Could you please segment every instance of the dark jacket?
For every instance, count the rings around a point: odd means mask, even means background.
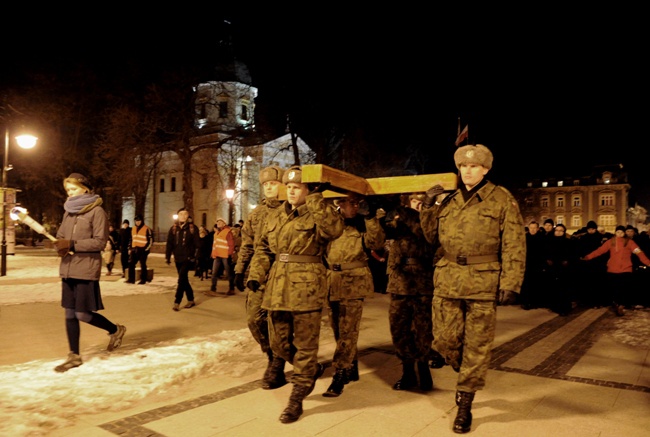
[[[175,262],[195,261],[199,257],[200,243],[199,230],[193,223],[185,223],[181,225],[175,223],[170,229],[168,235],[166,247],[166,261],[170,263],[172,254]]]

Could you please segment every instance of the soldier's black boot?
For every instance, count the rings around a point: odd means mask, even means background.
[[[358,360],[353,360],[352,364],[352,368],[348,370],[348,382],[353,381],[358,381],[359,379]]]
[[[310,386],[294,385],[289,400],[288,405],[279,417],[280,422],[285,423],[292,423],[298,420],[303,413],[302,402],[310,390]]]
[[[323,397],[337,397],[341,394],[343,390],[345,385],[348,381],[348,374],[349,370],[345,369],[337,369],[333,377],[332,382],[325,393],[323,393]]]
[[[425,391],[429,391],[433,390],[433,383],[428,361],[418,361],[417,365],[419,380],[419,384],[420,390]]]
[[[266,351],[268,358],[268,360],[267,367],[264,373],[262,380],[262,384],[264,385],[264,381],[266,381],[270,379],[270,373],[272,368],[273,358],[273,354],[271,349],[270,349]]]
[[[393,390],[408,390],[417,387],[417,379],[414,368],[414,362],[405,362],[404,360],[402,364],[403,368],[403,373],[401,377],[393,386]]]
[[[470,432],[472,420],[471,407],[474,397],[474,393],[456,391],[456,402],[458,406],[458,411],[454,422],[453,429],[454,433],[465,433]]]
[[[282,358],[274,356],[269,368],[267,370],[262,381],[262,388],[267,390],[274,389],[284,386],[287,382],[284,374],[285,360]]]

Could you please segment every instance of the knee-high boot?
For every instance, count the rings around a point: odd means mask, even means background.
[[[414,362],[410,361],[403,361],[402,364],[403,369],[403,373],[401,377],[393,386],[393,390],[408,390],[414,388],[417,384],[417,377],[415,373],[414,366]]]
[[[298,420],[303,413],[302,402],[310,390],[309,386],[298,385],[294,384],[289,400],[289,403],[279,418],[280,422],[285,423],[292,423]]]
[[[456,402],[458,406],[458,411],[454,422],[453,429],[454,433],[465,433],[469,432],[471,428],[472,418],[471,408],[475,393],[471,392],[464,392],[456,391]]]
[[[433,390],[433,382],[429,365],[428,361],[418,361],[417,365],[419,380],[419,384],[420,390],[425,391],[429,391]]]
[[[272,362],[266,372],[262,381],[262,388],[267,390],[274,389],[284,386],[287,382],[284,372],[285,363],[286,361],[282,358],[275,356],[273,356]]]

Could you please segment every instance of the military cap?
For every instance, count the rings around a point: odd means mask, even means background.
[[[275,181],[282,182],[284,170],[277,166],[270,166],[261,170],[259,176],[259,180],[261,184],[270,181]]]
[[[296,183],[302,183],[302,175],[301,166],[291,166],[288,170],[283,173],[282,181],[285,185],[291,182]]]
[[[492,166],[493,158],[492,152],[485,146],[481,144],[474,145],[467,145],[458,148],[454,155],[454,160],[457,168],[460,168],[460,164],[475,164],[480,165],[489,170]]]

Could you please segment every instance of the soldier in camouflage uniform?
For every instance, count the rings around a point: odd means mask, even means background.
[[[345,227],[342,235],[329,243],[326,252],[329,311],[330,321],[337,344],[333,359],[334,375],[331,384],[323,396],[328,397],[338,397],[342,392],[345,384],[359,379],[357,355],[357,345],[362,314],[364,298],[374,295],[373,277],[368,264],[367,250],[382,248],[385,240],[385,233],[376,216],[376,207],[358,195],[351,193],[346,197],[335,201],[345,221]]]
[[[266,224],[261,231],[251,263],[247,285],[252,291],[257,291],[262,283],[267,282],[262,305],[268,312],[270,342],[274,357],[271,367],[271,378],[283,371],[286,360],[294,366],[293,387],[288,405],[279,418],[282,423],[294,423],[302,414],[302,400],[313,391],[316,380],[325,369],[318,361],[318,356],[321,315],[327,296],[326,271],[323,258],[328,242],[342,235],[344,225],[343,218],[330,203],[326,202],[322,194],[329,184],[303,184],[301,167],[293,166],[284,173],[283,182],[287,188],[287,201],[267,216]]]
[[[453,156],[463,182],[456,191],[441,200],[443,189],[439,184],[427,191],[427,198],[421,214],[421,222],[425,237],[432,244],[439,245],[445,255],[436,263],[434,276],[435,294],[433,302],[434,324],[434,347],[459,374],[456,386],[456,402],[458,410],[453,427],[455,433],[470,432],[472,422],[471,407],[475,392],[484,387],[490,359],[495,330],[497,305],[509,305],[514,303],[522,285],[525,268],[526,243],[523,222],[517,202],[508,190],[483,178],[492,167],[493,156],[488,148],[480,144],[460,147]]]
[[[262,185],[264,197],[261,204],[252,211],[241,230],[241,244],[235,269],[235,283],[240,292],[246,290],[244,277],[253,255],[256,235],[260,235],[260,230],[265,224],[267,215],[281,205],[278,196],[284,170],[276,166],[265,167],[260,173],[259,180]],[[261,284],[259,289],[255,292],[251,290],[247,290],[246,303],[247,324],[252,335],[268,358],[268,363],[262,382],[262,389],[274,389],[287,384],[283,372],[276,375],[276,379],[272,379],[270,371],[273,355],[269,342],[269,338],[267,318],[267,311],[261,307],[264,294],[264,284]]]
[[[389,320],[391,335],[397,357],[402,361],[403,373],[401,377],[392,387],[396,390],[409,390],[418,386],[418,375],[420,391],[429,391],[433,389],[433,383],[429,366],[433,336],[432,327],[433,267],[434,248],[425,241],[421,228],[418,210],[402,205],[386,216],[385,226],[387,239],[393,239],[389,252],[387,267],[388,280],[387,291],[390,295]],[[416,193],[402,202],[410,205],[412,199],[418,199]],[[418,371],[417,377],[415,371],[416,363]]]

